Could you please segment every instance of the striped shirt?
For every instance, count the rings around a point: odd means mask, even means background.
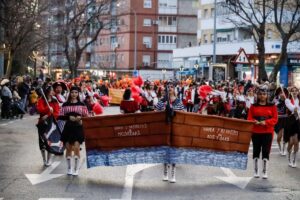
[[[179,98],[177,98],[172,102],[171,106],[173,109],[174,110],[184,110],[184,106]],[[167,103],[166,101],[160,100],[159,100],[156,106],[156,110],[161,111],[165,110]]]
[[[84,117],[88,116],[89,113],[87,108],[85,104],[81,102],[74,103],[66,102],[62,105],[59,116],[64,116],[75,115]]]

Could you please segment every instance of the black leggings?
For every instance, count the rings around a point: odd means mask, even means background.
[[[191,104],[188,103],[186,106],[187,110],[187,112],[192,112],[193,110],[193,106],[195,105]]]
[[[256,158],[260,158],[260,154],[262,150],[262,159],[268,159],[269,161],[269,157],[271,149],[272,141],[273,137],[271,133],[260,134],[256,134],[254,132],[252,136],[253,150],[253,159]]]

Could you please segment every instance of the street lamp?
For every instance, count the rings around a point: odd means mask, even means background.
[[[164,81],[165,79],[165,77],[166,69],[162,69],[163,79]]]
[[[179,69],[180,71],[180,82],[182,78],[182,73],[184,69],[183,65],[181,65]]]
[[[194,65],[194,67],[196,71],[195,80],[197,81],[198,68],[199,68],[198,60],[197,59]]]
[[[135,19],[134,26],[135,24],[134,31],[134,71],[136,71],[137,59],[137,17],[136,12],[133,8],[129,7],[128,7],[134,14],[134,21]],[[117,7],[120,7],[121,5],[121,3],[117,3]]]

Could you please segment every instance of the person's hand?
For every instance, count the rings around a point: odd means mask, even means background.
[[[51,106],[49,109],[50,113],[53,113],[53,108]]]
[[[260,124],[261,125],[266,125],[266,122],[265,121],[261,121]]]
[[[48,118],[48,115],[44,115],[44,116],[40,118],[44,121]]]
[[[280,93],[280,98],[283,99],[285,99],[285,95],[282,93],[281,95]]]
[[[256,125],[259,125],[260,123],[261,122],[256,120],[254,121]]]
[[[70,121],[76,121],[77,120],[76,117],[72,116],[69,117]]]
[[[80,117],[82,116],[76,116],[76,121],[80,122],[82,118]]]

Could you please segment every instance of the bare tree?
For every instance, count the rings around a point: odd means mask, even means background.
[[[73,77],[77,76],[77,68],[79,64],[82,57],[83,52],[87,49],[87,47],[97,40],[99,34],[102,30],[110,27],[110,18],[111,0],[90,0],[86,1],[76,0],[65,0],[65,21],[63,30],[63,34],[64,52],[71,72]]]
[[[273,0],[272,8],[273,8],[274,15],[273,20],[282,40],[281,49],[281,53],[279,59],[278,59],[270,76],[270,81],[276,81],[277,77],[277,74],[280,69],[281,66],[286,62],[287,58],[287,49],[289,42],[291,42],[300,38],[300,0]]]
[[[39,21],[42,13],[46,10],[47,6],[47,1],[39,0],[21,0],[23,1],[15,0],[0,0],[0,26],[2,30],[3,38],[4,39],[0,42],[5,44],[8,52],[8,58],[6,72],[5,76],[8,77],[11,75],[12,69],[12,61],[17,53],[23,50],[28,50],[30,46],[33,49],[41,45],[42,37],[39,37],[45,35],[41,33]]]
[[[255,41],[257,46],[259,64],[259,68],[258,79],[259,80],[267,79],[267,74],[265,68],[265,44],[264,46],[265,38],[265,31],[268,20],[273,10],[269,6],[272,2],[272,0],[227,0],[221,5],[229,10],[229,12],[236,15],[227,15],[227,20],[236,25],[236,27],[244,28],[246,30],[251,34]]]

